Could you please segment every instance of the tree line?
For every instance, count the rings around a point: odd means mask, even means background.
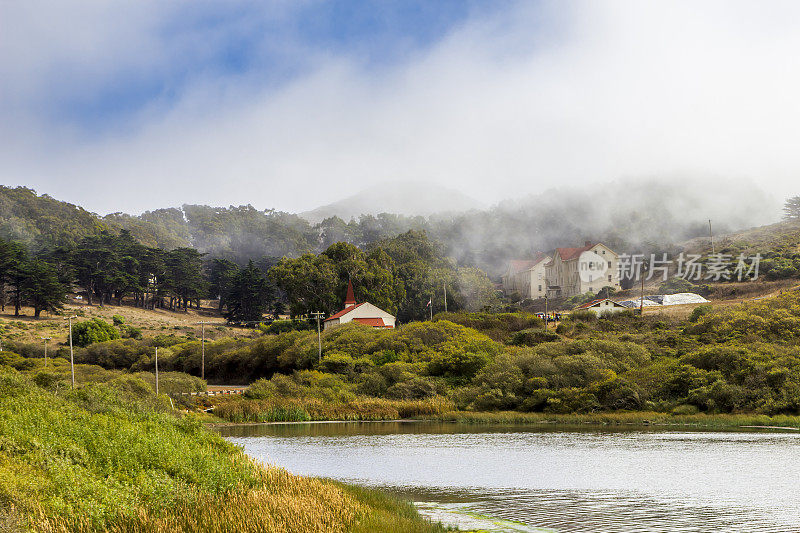
[[[33,252],[19,242],[0,240],[0,305],[12,304],[17,317],[23,305],[32,306],[37,317],[43,311],[56,312],[62,309],[68,292],[81,292],[89,305],[128,304],[147,309],[159,308],[174,311],[199,308],[201,299],[217,300],[218,311],[231,322],[259,321],[269,311],[276,315],[288,310],[292,316],[302,316],[316,311],[331,314],[341,309],[348,281],[353,281],[358,301],[368,301],[398,316],[401,321],[424,319],[430,312],[428,301],[438,311],[443,310],[445,292],[449,310],[478,309],[492,302],[495,297],[494,286],[485,274],[475,269],[459,267],[446,257],[440,245],[429,239],[425,232],[410,231],[393,238],[379,241],[364,250],[346,242],[336,242],[319,254],[307,253],[294,258],[285,257],[279,260],[248,261],[244,266],[225,258],[210,258],[193,248],[181,247],[169,250],[143,245],[125,229],[116,234],[104,230],[95,235],[85,236],[76,243]]]
[[[204,255],[192,248],[176,248],[169,251],[140,244],[126,229],[117,234],[104,230],[98,234],[86,236],[73,246],[61,246],[33,254],[19,242],[0,240],[0,306],[13,305],[15,316],[19,316],[22,305],[32,306],[37,317],[44,311],[56,312],[62,309],[68,293],[77,290],[84,294],[87,304],[111,304],[122,305],[124,301],[138,307],[152,309],[186,310],[191,307],[199,308],[201,298],[218,298],[220,287],[213,285],[214,263],[209,264]],[[234,265],[228,274],[233,282],[224,288],[224,315],[232,320],[241,320],[243,312],[247,319],[263,314],[273,294],[265,274],[251,263],[246,269]]]

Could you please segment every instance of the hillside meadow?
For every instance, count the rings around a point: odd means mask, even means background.
[[[353,324],[323,332],[323,359],[318,358],[315,330],[267,327],[257,338],[225,338],[205,343],[206,377],[212,383],[249,384],[243,397],[201,399],[201,406],[222,419],[239,422],[326,420],[372,420],[421,417],[445,417],[454,412],[510,412],[560,415],[623,412],[659,413],[674,416],[737,414],[776,416],[800,415],[800,292],[791,291],[772,298],[715,309],[707,305],[696,306],[686,317],[648,314],[641,318],[629,312],[603,317],[577,311],[554,328],[545,330],[540,319],[525,313],[453,313],[436,315],[432,321],[410,323],[394,330],[378,330]],[[139,339],[117,339],[76,349],[76,362],[98,371],[147,374],[153,371],[153,351],[159,346],[161,371],[200,375],[200,341],[168,335]],[[7,363],[22,369],[38,356],[21,344],[11,347],[26,357]]]

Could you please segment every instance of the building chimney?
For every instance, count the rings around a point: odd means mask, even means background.
[[[352,307],[356,305],[356,300],[355,300],[353,287],[351,281],[348,281],[348,286],[346,296],[344,303],[345,309]]]
[[[592,241],[585,241],[585,246],[588,247],[592,246],[593,242],[592,244]]]

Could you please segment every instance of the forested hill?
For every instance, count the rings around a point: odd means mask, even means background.
[[[23,187],[13,188],[0,186],[0,238],[7,240],[20,242],[31,248],[49,248],[62,246],[70,242],[75,242],[88,235],[97,234],[104,229],[108,229],[108,225],[93,214],[72,204],[56,200],[46,195],[37,196],[35,192]]]
[[[104,229],[116,234],[125,228],[143,245],[169,250],[182,247],[192,247],[203,253],[245,264],[249,260],[276,259],[285,256],[296,256],[308,252],[320,252],[336,242],[344,241],[363,247],[386,238],[393,237],[410,229],[425,229],[425,219],[386,214],[363,216],[347,223],[335,216],[313,226],[298,215],[272,210],[258,210],[251,206],[212,207],[201,205],[185,205],[180,208],[157,209],[138,216],[116,213],[101,217],[72,204],[60,201],[26,188],[0,186],[0,239],[19,242],[35,251],[74,245],[86,236],[99,235]]]
[[[101,218],[80,208],[24,188],[0,187],[0,239],[18,241],[35,250],[74,244],[87,235],[98,235],[104,228],[115,234],[126,228],[141,244],[168,250],[189,246],[212,257],[228,259],[244,266],[250,259],[274,264],[280,256],[296,257],[307,252],[320,252],[337,242],[347,242],[364,249],[377,242],[412,230],[423,231],[443,245],[443,250],[461,266],[478,267],[498,279],[509,259],[531,256],[537,251],[580,245],[586,240],[603,241],[618,251],[645,253],[674,250],[675,244],[708,234],[708,219],[713,219],[716,233],[746,228],[778,220],[777,203],[753,185],[732,183],[700,190],[697,185],[661,180],[631,180],[607,184],[591,190],[560,188],[502,203],[488,210],[473,210],[454,215],[408,216],[393,214],[364,215],[346,221],[334,215],[314,224],[298,215],[269,209],[260,210],[250,206],[214,207],[195,205],[149,211],[137,216],[117,212]]]
[[[98,235],[105,230],[115,233],[126,228],[144,245],[169,249],[190,245],[191,237],[187,229],[180,209],[161,210],[138,217],[119,213],[101,217],[78,206],[55,199],[45,194],[39,195],[29,188],[0,186],[0,239],[18,242],[35,251],[64,247],[70,247],[85,237]]]

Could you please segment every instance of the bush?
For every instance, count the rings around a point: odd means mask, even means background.
[[[457,350],[443,350],[434,353],[428,366],[428,370],[431,375],[448,377],[453,378],[471,378],[490,361],[489,355],[482,352],[468,352]]]
[[[260,324],[259,328],[265,335],[276,335],[292,331],[299,331],[316,330],[316,324],[309,321],[294,320],[276,320],[268,325]]]
[[[512,333],[528,329],[544,328],[544,321],[533,314],[524,312],[510,313],[483,313],[451,312],[449,313],[440,313],[434,316],[434,321],[447,321],[474,329],[488,336],[496,341],[506,341]]]
[[[701,305],[694,308],[688,319],[690,322],[695,323],[702,317],[711,313],[713,310],[712,305]]]
[[[699,411],[698,407],[694,405],[685,404],[681,404],[672,409],[671,414],[676,416],[680,416],[693,415],[697,414]]]
[[[123,316],[119,315],[113,315],[112,318],[113,325],[118,327],[124,324],[125,320]]]
[[[319,364],[319,370],[323,372],[337,374],[349,374],[353,372],[355,363],[351,356],[340,352],[332,352],[324,355],[324,356]]]
[[[420,377],[415,377],[410,380],[395,384],[388,388],[386,392],[386,396],[393,399],[410,400],[418,400],[432,397],[437,395],[437,388],[435,383],[428,378]]]
[[[509,342],[509,344],[517,346],[532,346],[546,342],[554,342],[560,339],[559,335],[551,331],[542,329],[529,329],[514,333]]]
[[[103,342],[120,338],[120,333],[115,327],[99,318],[93,318],[93,319],[75,324],[72,327],[73,343],[78,346],[85,347],[91,344],[99,342]]]
[[[118,326],[122,337],[125,338],[129,338],[139,340],[143,338],[141,329],[133,326],[123,324]]]
[[[567,315],[568,319],[573,321],[592,322],[597,320],[599,318],[595,312],[588,310],[574,310]]]

